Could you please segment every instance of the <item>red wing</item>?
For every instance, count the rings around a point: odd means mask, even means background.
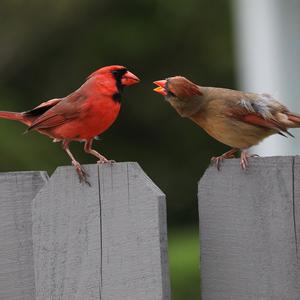
[[[28,129],[28,131],[35,129],[45,129],[55,127],[65,123],[79,116],[81,104],[85,101],[86,97],[78,93],[74,92],[74,93],[65,98],[64,98],[57,102],[54,106],[49,109],[43,114],[36,119]],[[39,107],[42,108],[43,106]]]
[[[28,120],[27,125],[32,124],[42,115],[50,109],[52,108],[59,103],[62,99],[52,99],[50,100],[42,103],[38,106],[30,110],[23,112],[24,120]]]
[[[43,107],[52,107],[54,106],[62,100],[63,99],[60,98],[56,99],[52,99],[42,103],[35,108],[36,109]]]
[[[261,116],[257,114],[249,114],[242,116],[242,118],[241,118],[244,122],[259,126],[271,129],[273,129],[281,131],[286,131],[286,128],[282,127],[276,120],[270,119],[265,119]]]
[[[292,134],[288,132],[286,127],[278,122],[275,118],[264,118],[261,114],[257,113],[253,113],[248,111],[244,109],[238,108],[237,110],[233,109],[228,112],[229,116],[244,122],[254,125],[277,131],[279,134],[284,135],[283,132],[289,134],[287,135],[293,136]]]
[[[28,111],[25,111],[24,114],[25,115],[28,117],[38,117],[43,114],[48,110],[53,107],[63,99],[52,99],[48,101],[42,103],[36,107]]]
[[[36,122],[29,127],[27,131],[29,131],[33,129],[45,129],[61,125],[61,124],[65,123],[66,119],[61,115],[55,115],[51,116],[46,119],[44,119],[37,123]]]

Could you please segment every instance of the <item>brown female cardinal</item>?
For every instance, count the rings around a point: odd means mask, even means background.
[[[28,126],[27,131],[35,130],[51,138],[56,142],[62,141],[62,146],[69,156],[79,176],[80,180],[88,183],[86,177],[87,175],[79,163],[72,154],[69,148],[70,141],[85,141],[84,151],[98,158],[98,163],[105,163],[110,161],[91,147],[94,138],[108,129],[116,119],[119,113],[121,105],[121,95],[124,87],[139,83],[139,78],[122,66],[116,65],[102,67],[90,75],[81,87],[66,97],[53,99],[42,103],[38,106],[25,112],[10,112],[0,111],[0,118],[15,120],[23,123]]]
[[[158,87],[153,90],[162,94],[175,110],[183,117],[189,118],[205,130],[206,132],[217,140],[233,148],[220,156],[211,158],[219,170],[221,161],[227,158],[232,158],[237,151],[241,149],[241,157],[240,162],[242,169],[247,169],[249,155],[246,150],[250,147],[257,144],[265,138],[273,134],[280,134],[284,136],[288,135],[293,136],[287,129],[300,127],[300,115],[289,111],[286,107],[269,95],[265,94],[248,93],[240,91],[222,88],[208,87],[199,86],[184,77],[176,76],[154,82]]]

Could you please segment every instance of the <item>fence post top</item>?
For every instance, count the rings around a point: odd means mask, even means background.
[[[246,170],[242,170],[240,166],[240,158],[226,159],[221,163],[220,171],[214,165],[210,164],[200,179],[199,184],[205,180],[209,176],[225,176],[225,174],[233,174],[236,176],[248,176],[255,175],[258,168],[280,167],[286,165],[300,162],[300,156],[272,156],[268,157],[249,157],[249,166]]]
[[[24,175],[30,175],[30,176],[34,175],[38,175],[46,179],[49,177],[46,171],[42,171],[38,170],[37,171],[33,170],[34,171],[16,171],[0,172],[0,176],[9,175],[9,176]]]
[[[94,164],[88,164],[82,165],[89,175],[88,179],[90,180],[93,188],[94,188],[98,185],[98,181],[101,182],[104,178],[113,176],[114,175],[121,175],[126,177],[130,177],[133,181],[137,180],[141,183],[147,188],[157,197],[165,197],[165,194],[161,190],[148,176],[137,162],[116,162],[118,163]],[[88,185],[80,183],[77,175],[75,171],[73,166],[68,165],[66,166],[58,166],[49,178],[47,176],[49,185],[53,182],[57,183],[63,180],[64,184],[68,184],[66,188],[74,188],[82,190],[83,189],[89,190],[90,187]],[[43,190],[48,184],[47,184],[41,189]]]

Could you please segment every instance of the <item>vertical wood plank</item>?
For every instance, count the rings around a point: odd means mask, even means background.
[[[199,184],[199,206],[201,253],[202,300],[230,299],[234,300],[253,299],[279,300],[286,299],[299,299],[300,292],[299,277],[299,267],[297,259],[297,243],[294,218],[295,214],[294,200],[300,201],[294,196],[294,185],[299,186],[299,181],[294,183],[294,157],[270,157],[251,159],[249,168],[246,172],[241,170],[237,159],[225,161],[220,172],[213,167],[208,168]]]
[[[47,180],[47,173],[37,171],[35,172],[20,172],[0,173],[0,266],[0,299],[7,300],[30,300],[34,299],[35,289],[32,240],[32,222],[31,207],[33,198]]]
[[[294,209],[294,213],[293,217],[294,219],[295,235],[297,255],[297,263],[300,264],[300,157],[295,155],[294,160],[294,199],[293,197],[294,203],[293,201]],[[299,276],[298,280],[300,286],[300,269],[298,275]]]
[[[61,299],[83,300],[100,299],[100,295],[101,245],[100,217],[99,200],[98,173],[97,166],[85,166],[89,176],[91,187],[79,183],[78,177],[73,167],[59,167],[50,178],[49,182],[40,192],[33,201],[33,237],[36,289],[36,300]]]
[[[169,299],[169,290],[167,256],[166,252],[167,246],[166,233],[165,196],[144,173],[136,163],[129,163],[125,164],[114,164],[109,168],[99,168],[100,174],[100,182],[102,229],[102,295],[104,300],[127,299],[141,299],[145,300],[162,299]]]
[[[78,179],[72,167],[60,167],[52,176],[48,184],[38,195],[34,200],[33,217],[33,236],[34,246],[37,299],[69,299],[80,300],[99,299],[103,300],[134,299],[152,300],[169,299],[169,290],[167,257],[166,218],[165,197],[160,191],[135,163],[119,163],[110,165],[91,165],[85,166],[90,176],[91,187],[77,183]]]

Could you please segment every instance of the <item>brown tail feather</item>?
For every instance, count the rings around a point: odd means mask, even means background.
[[[8,119],[11,120],[15,120],[20,122],[26,125],[30,126],[32,122],[27,118],[24,117],[23,113],[15,112],[0,111],[0,118]]]

